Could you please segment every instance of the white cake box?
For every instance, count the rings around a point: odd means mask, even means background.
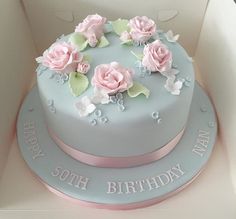
[[[216,0],[189,1],[185,0],[177,1],[159,1],[151,0],[143,2],[128,0],[99,1],[91,0],[87,1],[39,0],[3,0],[0,4],[1,25],[0,44],[0,63],[1,68],[0,79],[0,98],[1,102],[0,119],[0,218],[43,218],[84,218],[89,216],[99,218],[118,218],[122,216],[126,218],[139,218],[150,217],[173,218],[177,213],[181,213],[181,218],[236,218],[236,204],[236,149],[235,145],[236,139],[236,119],[235,115],[236,103],[233,99],[236,92],[235,46],[236,38],[236,31],[234,27],[236,23],[236,5],[233,0],[224,1]],[[174,33],[180,33],[180,43],[185,47],[189,54],[195,60],[196,78],[205,87],[215,106],[219,121],[219,137],[212,158],[199,178],[189,187],[176,196],[161,203],[145,209],[122,212],[115,212],[85,208],[63,200],[48,192],[30,173],[20,155],[15,134],[15,122],[20,105],[26,94],[35,82],[35,70],[36,64],[34,59],[39,55],[59,36],[63,33],[69,33],[73,31],[76,24],[87,15],[94,13],[99,13],[111,20],[120,17],[125,17],[129,18],[135,15],[147,15],[155,20],[160,28],[166,31],[172,29]]]

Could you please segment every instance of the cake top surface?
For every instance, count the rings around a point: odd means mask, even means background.
[[[37,60],[40,64],[37,70],[38,76],[38,85],[49,98],[49,107],[53,102],[62,103],[57,105],[57,110],[70,114],[85,121],[94,113],[98,116],[103,115],[103,122],[113,121],[118,124],[128,120],[136,120],[139,116],[149,117],[156,121],[161,119],[160,112],[164,112],[166,106],[174,105],[176,101],[184,101],[188,98],[191,98],[190,92],[184,91],[193,88],[194,75],[192,65],[192,61],[183,48],[177,43],[178,35],[174,36],[171,31],[165,33],[157,28],[154,21],[144,16],[138,16],[130,20],[120,19],[112,22],[99,15],[90,15],[76,27],[75,32],[67,36],[62,36],[48,49]],[[91,125],[96,125],[96,120],[90,118]]]

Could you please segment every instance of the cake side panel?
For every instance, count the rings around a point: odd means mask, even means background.
[[[139,77],[139,70],[135,66],[135,59],[131,53],[131,49],[120,45],[118,37],[111,34],[107,37],[110,42],[109,48],[89,49],[83,53],[92,57],[91,69],[87,74],[90,81],[94,73],[94,69],[97,65],[111,61],[117,61],[126,66],[135,69],[135,79],[150,89],[150,96],[147,100],[142,94],[136,98],[131,98],[124,94],[123,100],[126,109],[122,112],[117,104],[112,104],[100,105],[96,108],[101,111],[101,117],[106,117],[107,121],[105,122],[92,114],[85,118],[80,117],[76,109],[75,104],[82,97],[73,97],[67,83],[61,84],[56,82],[54,78],[49,79],[53,72],[48,70],[38,77],[38,84],[39,92],[44,108],[48,127],[66,144],[83,152],[100,156],[131,156],[138,155],[154,151],[168,143],[171,140],[183,129],[187,121],[189,111],[194,87],[194,74],[192,64],[183,48],[176,43],[164,42],[172,52],[173,56],[173,63],[179,70],[178,79],[188,79],[188,85],[183,87],[179,96],[169,94],[164,87],[165,79],[161,74],[155,73],[144,78]],[[154,112],[159,113],[159,123],[151,117]],[[81,96],[90,95],[94,88],[90,85],[88,90]],[[142,51],[142,48],[133,48],[137,51]],[[54,103],[50,107],[50,101]]]

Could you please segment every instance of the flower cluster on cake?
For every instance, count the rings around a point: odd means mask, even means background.
[[[76,97],[84,93],[91,83],[93,87],[93,95],[82,97],[76,104],[80,116],[83,117],[88,115],[93,112],[98,104],[107,104],[111,102],[115,95],[122,95],[122,93],[127,92],[128,96],[132,98],[143,94],[148,98],[150,94],[149,88],[134,80],[134,75],[137,74],[135,67],[138,67],[142,73],[140,77],[159,73],[166,78],[166,83],[163,85],[170,94],[175,95],[179,95],[183,85],[183,81],[176,80],[176,76],[179,72],[176,66],[173,66],[173,60],[172,53],[162,41],[159,35],[160,31],[153,20],[145,16],[137,16],[129,20],[123,19],[119,19],[115,21],[109,21],[104,17],[97,14],[87,16],[83,21],[76,26],[75,33],[71,34],[68,41],[59,40],[52,45],[41,56],[36,59],[41,65],[41,70],[49,69],[59,76],[60,81],[63,83],[68,82],[72,94]],[[93,70],[93,76],[90,82],[86,75],[91,68],[92,57],[86,54],[86,47],[99,48],[108,47],[110,44],[105,35],[111,32],[117,34],[120,39],[120,46],[133,47],[143,47],[143,53],[137,53],[131,50],[130,53],[138,59],[134,62],[134,68],[129,68],[119,63],[115,60],[109,63],[103,63],[96,66]],[[179,36],[173,36],[173,33],[170,31],[165,34],[166,39],[170,42],[175,43]]]

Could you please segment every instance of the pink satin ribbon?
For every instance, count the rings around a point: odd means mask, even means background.
[[[184,132],[184,129],[173,139],[168,143],[159,149],[152,152],[141,155],[125,157],[105,157],[92,155],[78,150],[73,148],[70,146],[64,143],[59,137],[55,135],[51,129],[48,129],[51,137],[61,149],[72,157],[81,162],[85,163],[89,165],[100,167],[119,168],[130,167],[142,165],[150,163],[158,160],[168,154],[176,145],[180,140]]]
[[[134,209],[147,207],[158,203],[163,201],[168,198],[175,195],[189,185],[198,177],[201,172],[201,169],[196,175],[185,184],[181,186],[174,191],[160,197],[151,199],[149,200],[131,203],[123,204],[113,204],[99,203],[86,201],[77,199],[69,196],[57,190],[51,186],[50,186],[43,181],[38,177],[36,176],[44,185],[50,191],[60,197],[73,202],[82,206],[96,208],[102,209],[117,210],[129,210]]]

